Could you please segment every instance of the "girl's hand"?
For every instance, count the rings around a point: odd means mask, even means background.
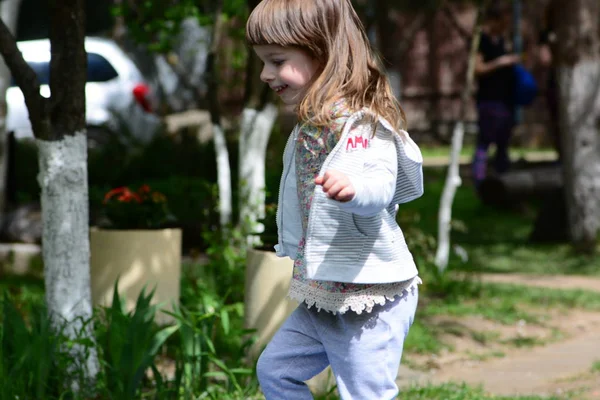
[[[334,170],[329,170],[322,176],[315,178],[315,184],[322,186],[322,190],[326,193],[327,197],[342,202],[347,202],[353,199],[356,194],[355,189],[348,177],[344,173]]]

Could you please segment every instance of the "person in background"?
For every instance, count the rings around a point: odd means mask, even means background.
[[[509,143],[514,123],[514,97],[515,79],[513,66],[520,61],[519,55],[509,53],[509,29],[511,25],[511,11],[508,5],[501,3],[494,3],[488,8],[482,30],[479,49],[476,57],[475,72],[478,84],[478,90],[476,99],[478,115],[478,133],[472,165],[472,171],[475,187],[479,188],[480,183],[485,179],[487,172],[488,149],[492,143],[496,146],[494,165],[495,173],[502,173],[508,170],[510,163],[508,152]]]

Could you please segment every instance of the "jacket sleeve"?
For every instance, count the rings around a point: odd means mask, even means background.
[[[378,144],[371,147],[366,151],[363,172],[360,176],[354,176],[348,177],[355,189],[356,194],[352,200],[344,203],[337,202],[339,207],[343,210],[361,216],[368,216],[377,214],[389,205],[392,201],[394,196],[396,185],[398,169],[398,160],[396,148],[392,140],[380,140],[371,142]]]
[[[406,131],[401,131],[396,140],[398,144],[398,174],[397,187],[395,191],[394,203],[399,204],[406,203],[422,196],[424,192],[423,175],[423,168],[422,170],[423,158],[421,152],[418,146],[410,137]]]
[[[363,173],[359,176],[353,176],[349,177],[356,191],[356,195],[351,201],[344,203],[336,202],[342,210],[361,216],[369,216],[377,214],[392,203],[397,204],[409,202],[421,196],[424,191],[422,166],[423,160],[422,155],[418,146],[404,130],[398,134],[392,133],[393,137],[382,135],[379,140],[371,141],[374,145],[369,148],[364,155],[364,164]]]

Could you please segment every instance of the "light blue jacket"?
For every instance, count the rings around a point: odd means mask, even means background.
[[[358,283],[383,283],[404,281],[417,276],[417,269],[402,232],[396,221],[397,205],[419,198],[423,193],[422,154],[418,147],[404,130],[397,134],[387,121],[380,118],[374,135],[373,125],[365,116],[368,111],[363,110],[353,114],[348,118],[339,141],[326,159],[320,171],[319,176],[332,169],[345,173],[350,179],[357,193],[351,201],[343,203],[327,198],[320,186],[316,186],[310,210],[306,234],[305,259],[308,279]],[[284,151],[284,166],[280,187],[277,216],[278,243],[275,247],[278,256],[295,258],[302,235],[302,222],[297,190],[294,162],[295,147],[299,126],[291,134]]]

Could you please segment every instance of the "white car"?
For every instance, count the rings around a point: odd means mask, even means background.
[[[146,143],[154,136],[160,125],[160,119],[152,112],[153,100],[150,87],[145,83],[141,73],[130,58],[113,41],[101,38],[87,37],[85,43],[88,65],[86,87],[86,122],[88,130],[88,146],[92,148],[103,145],[114,135],[123,143],[139,142]],[[41,86],[40,91],[43,96],[48,97],[50,93],[49,82],[50,42],[46,39],[41,40],[23,41],[17,43],[26,61],[35,71]],[[6,121],[7,131],[12,132],[17,140],[33,137],[28,111],[21,91],[13,82],[7,91],[8,112]]]

